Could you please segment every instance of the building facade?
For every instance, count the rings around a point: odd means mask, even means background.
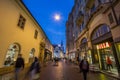
[[[55,57],[58,58],[62,58],[60,59],[64,58],[64,52],[61,45],[53,45],[54,49],[54,59]]]
[[[76,14],[74,15],[69,15],[69,17],[72,17],[73,17],[75,21],[72,22],[74,23],[69,22],[74,26],[71,26],[76,28],[70,28],[71,24],[67,25],[69,27],[67,28],[73,31],[68,33],[66,30],[66,34],[71,35],[71,37],[74,33],[75,39],[75,41],[74,42],[76,50],[78,49],[78,53],[77,53],[80,59],[82,59],[86,56],[90,64],[94,64],[98,66],[101,69],[99,70],[108,71],[107,62],[106,64],[108,56],[111,59],[113,67],[112,72],[115,73],[120,73],[120,54],[119,50],[120,34],[119,29],[120,31],[120,8],[119,10],[120,5],[120,1],[118,0],[76,0],[73,9],[75,9],[70,12]],[[72,45],[70,45],[66,47],[70,47]],[[70,20],[68,17],[68,21],[70,21]],[[71,41],[69,39],[69,41],[67,43]],[[79,34],[76,34],[77,33]]]
[[[0,41],[1,44],[0,49],[0,68],[3,68],[5,66],[9,66],[14,65],[15,61],[16,61],[17,55],[21,53],[24,59],[26,64],[32,61],[33,61],[33,57],[36,56],[40,59],[41,63],[44,61],[44,55],[45,57],[44,51],[45,53],[45,48],[53,52],[52,46],[48,38],[45,33],[41,27],[35,19],[31,14],[22,1],[23,0],[1,0],[0,3],[0,18],[1,16],[0,23],[0,32],[1,36]]]

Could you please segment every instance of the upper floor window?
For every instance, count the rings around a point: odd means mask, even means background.
[[[110,0],[100,0],[101,3],[105,3],[110,2]]]
[[[86,37],[85,39],[84,37],[81,42],[82,43],[86,43],[87,41]]]
[[[26,20],[22,15],[20,15],[19,20],[17,25],[21,28],[24,29],[25,24]]]
[[[95,4],[94,4],[91,9],[92,14],[94,12],[95,12],[96,9]]]
[[[96,29],[93,33],[92,36],[92,40],[96,39],[101,36],[109,32],[110,32],[110,28],[106,25],[102,25]]]
[[[98,0],[98,3],[101,3],[101,0]]]
[[[37,39],[38,33],[38,32],[39,31],[35,30],[34,38]]]
[[[80,26],[80,34],[82,31],[82,26]]]
[[[108,16],[110,24],[112,24],[114,21],[112,14],[113,13],[109,13]]]
[[[58,53],[58,51],[54,51],[57,53]]]

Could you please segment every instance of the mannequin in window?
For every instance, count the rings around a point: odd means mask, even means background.
[[[111,70],[111,67],[113,69],[112,61],[108,55],[106,60],[107,66],[107,70]]]

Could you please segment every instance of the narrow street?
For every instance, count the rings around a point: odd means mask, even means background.
[[[58,64],[58,66],[55,66],[53,62],[49,62],[47,66],[43,68],[42,68],[40,76],[40,80],[82,80],[82,73],[79,72],[79,68],[75,65],[71,63],[65,63],[64,61],[60,61]],[[103,74],[99,73],[95,73],[89,72],[88,75],[88,80],[118,80],[116,79],[115,79],[111,77],[109,77]]]

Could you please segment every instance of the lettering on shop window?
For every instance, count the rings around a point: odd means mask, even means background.
[[[102,43],[97,45],[97,49],[102,49],[110,47],[110,43],[108,42],[104,42],[106,43]]]

